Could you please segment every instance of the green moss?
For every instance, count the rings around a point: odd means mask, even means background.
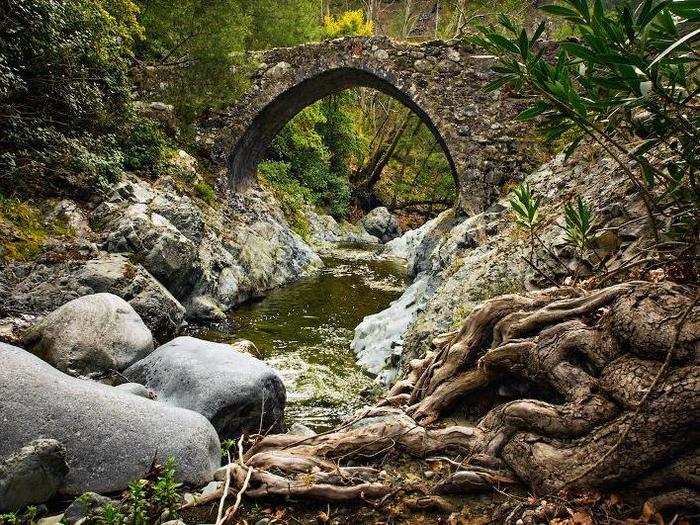
[[[39,207],[29,201],[24,201],[14,198],[8,198],[0,194],[0,253],[0,260],[5,261],[13,260],[24,261],[34,259],[40,252],[42,247],[49,238],[73,236],[73,232],[65,223],[56,220],[52,221],[45,220]]]
[[[305,204],[312,201],[309,189],[304,187],[290,175],[290,165],[284,162],[266,161],[259,164],[258,173],[261,184],[272,192],[280,205],[282,211],[291,229],[307,241],[310,235],[310,228],[308,220],[303,211]]]
[[[195,183],[194,188],[197,195],[206,203],[211,205],[215,201],[216,195],[214,190],[211,185],[203,181]]]

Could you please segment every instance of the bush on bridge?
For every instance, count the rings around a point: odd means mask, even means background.
[[[239,97],[246,84],[246,70],[256,65],[249,63],[243,52],[248,50],[293,45],[308,41],[318,35],[319,29],[317,4],[312,0],[286,0],[274,2],[270,0],[227,0],[216,2],[201,0],[184,0],[174,3],[168,0],[140,0],[141,12],[140,20],[146,30],[146,37],[137,48],[139,58],[150,67],[151,74],[144,75],[144,91],[155,91],[154,98],[173,104],[183,122],[188,125],[207,110],[221,108],[231,104]]]

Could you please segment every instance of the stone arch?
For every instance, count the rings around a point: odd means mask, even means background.
[[[396,99],[418,116],[431,132],[440,146],[448,161],[457,187],[459,183],[456,167],[448,144],[442,136],[440,131],[426,111],[418,105],[410,95],[398,88],[387,79],[379,76],[374,72],[348,67],[340,67],[323,71],[296,84],[276,97],[257,113],[248,127],[235,145],[227,161],[233,189],[237,187],[253,176],[255,168],[276,135],[295,115],[309,105],[330,95],[355,87],[366,87],[378,90]]]
[[[221,185],[231,191],[241,191],[252,177],[256,165],[276,134],[300,110],[325,96],[356,86],[370,87],[386,93],[410,108],[430,129],[445,153],[456,181],[459,197],[458,208],[468,213],[477,213],[490,204],[496,194],[494,187],[506,178],[516,178],[532,166],[523,165],[520,142],[511,136],[510,123],[514,122],[514,105],[509,98],[486,93],[482,88],[488,80],[489,58],[471,54],[469,49],[459,42],[436,41],[417,44],[399,43],[384,37],[370,38],[348,38],[252,53],[246,58],[259,66],[249,74],[249,87],[235,105],[220,112],[204,124],[216,134],[211,144],[214,160],[227,167],[227,174]]]

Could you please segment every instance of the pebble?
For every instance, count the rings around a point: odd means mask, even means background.
[[[60,515],[51,516],[40,519],[37,521],[37,525],[57,525],[60,523],[64,516],[64,514],[58,514]]]

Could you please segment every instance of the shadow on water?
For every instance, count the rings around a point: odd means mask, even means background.
[[[409,282],[404,268],[399,262],[373,257],[377,246],[355,245],[339,245],[322,258],[325,266],[318,274],[274,291],[261,300],[243,305],[231,313],[227,327],[218,329],[202,328],[194,330],[197,337],[224,342],[247,339],[255,343],[261,357],[279,371],[287,388],[287,425],[299,421],[319,431],[331,428],[344,416],[371,401],[377,392],[372,377],[357,366],[350,346],[355,328],[365,316],[381,311],[400,295]]]

